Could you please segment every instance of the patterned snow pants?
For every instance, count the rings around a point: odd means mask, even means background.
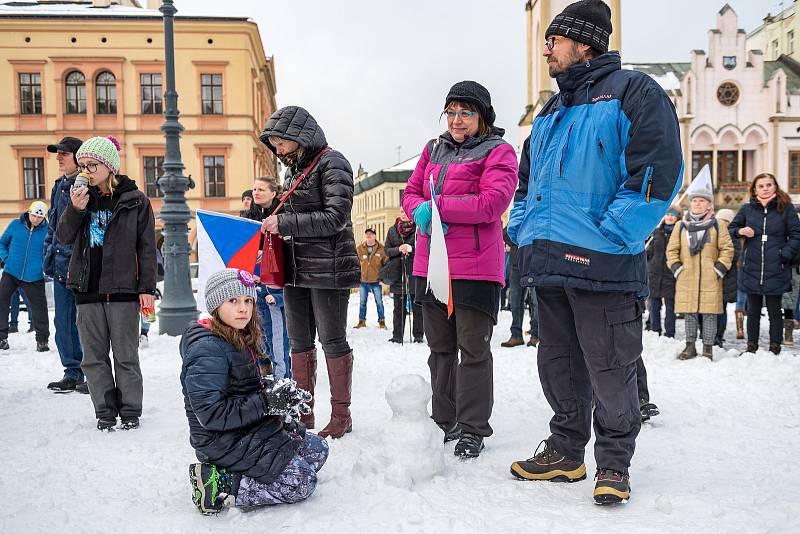
[[[288,504],[298,502],[308,498],[315,489],[317,481],[317,473],[324,464],[328,456],[329,450],[327,441],[310,432],[306,432],[303,442],[295,455],[278,478],[271,482],[266,484],[246,476],[242,477],[236,498],[235,505],[239,507],[253,507],[278,504]]]
[[[696,341],[699,327],[701,330],[701,337],[704,345],[713,345],[717,329],[717,315],[713,314],[702,314],[702,326],[700,323],[701,319],[699,314],[694,314],[688,313],[684,315],[685,334],[687,343],[693,343]]]

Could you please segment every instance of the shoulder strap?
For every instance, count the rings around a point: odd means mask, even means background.
[[[270,215],[276,214],[283,206],[290,196],[304,179],[313,169],[323,155],[333,150],[327,146],[317,154],[310,164],[299,176],[289,190],[285,192],[277,206]]]

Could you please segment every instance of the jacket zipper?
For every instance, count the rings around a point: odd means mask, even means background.
[[[480,251],[479,227],[476,223],[474,226],[474,233],[475,249],[476,251]]]
[[[33,227],[29,229],[29,235],[27,240],[25,253],[22,267],[20,275],[20,279],[24,279],[25,274],[25,270],[27,263],[29,248],[30,243],[34,229]]]
[[[559,177],[563,176],[564,161],[566,157],[566,153],[569,146],[570,136],[571,138],[571,132],[574,126],[574,121],[570,126],[567,132],[566,136],[566,140],[562,148],[561,152],[561,156],[559,166]]]
[[[764,237],[768,234],[766,233],[767,215],[767,208],[765,205],[764,209],[764,213],[762,233],[761,240],[761,258],[760,281],[760,285],[764,285],[764,275],[765,253],[765,244]]]
[[[653,170],[652,166],[648,166],[645,177],[647,185],[646,189],[646,193],[645,197],[646,203],[650,203],[650,198],[652,182],[652,178]]]

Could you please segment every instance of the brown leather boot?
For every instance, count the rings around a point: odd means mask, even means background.
[[[793,338],[794,320],[790,319],[784,319],[784,334],[783,345],[790,346],[794,344]]]
[[[736,329],[736,339],[744,339],[744,311],[738,310],[735,311]]]
[[[314,401],[314,394],[316,379],[316,371],[317,365],[316,348],[309,351],[296,353],[291,353],[292,377],[296,382],[298,387],[307,391],[312,394],[312,399],[308,404],[312,409],[312,413],[307,415],[301,415],[301,422],[305,425],[307,429],[313,429],[315,425],[315,419],[313,411]]]
[[[358,329],[366,327],[366,321],[360,320],[359,320],[357,324],[353,326],[353,328]]]
[[[353,356],[352,351],[344,356],[334,358],[326,357],[331,393],[331,419],[328,425],[317,434],[322,438],[330,437],[336,439],[352,431],[352,421],[349,407],[351,403],[352,374],[353,364]]]

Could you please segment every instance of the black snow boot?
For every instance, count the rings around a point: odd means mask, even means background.
[[[199,511],[205,515],[219,514],[226,506],[233,506],[241,479],[241,475],[230,472],[213,464],[201,463],[194,463],[189,466],[190,483],[193,489],[193,501]]]
[[[102,418],[98,419],[97,424],[97,429],[103,432],[113,432],[117,423],[117,419],[115,418]]]
[[[1,339],[0,342],[0,350],[9,350],[10,348],[7,339]]]
[[[83,382],[83,381],[77,378],[69,376],[64,376],[60,381],[52,382],[47,385],[47,389],[52,390],[58,392],[68,392],[75,391],[77,385]]]
[[[576,482],[586,478],[586,468],[582,460],[569,458],[555,449],[548,440],[543,440],[537,447],[533,457],[523,461],[514,462],[511,466],[511,474],[517,478],[524,480],[538,480],[558,482]],[[544,448],[539,452],[543,444]]]
[[[454,423],[453,425],[449,425],[445,423],[437,423],[437,426],[444,432],[444,436],[443,441],[445,443],[459,439],[460,439],[462,432],[460,427],[458,423]]]
[[[122,430],[129,430],[138,429],[140,425],[138,417],[127,417],[121,419],[121,423],[120,428]]]
[[[485,447],[483,441],[483,437],[471,433],[463,432],[454,450],[454,455],[463,458],[461,459],[474,458],[479,456],[481,452]]]
[[[652,417],[659,415],[660,412],[658,408],[654,403],[646,402],[642,402],[640,405],[641,418],[642,422],[646,422]]]

